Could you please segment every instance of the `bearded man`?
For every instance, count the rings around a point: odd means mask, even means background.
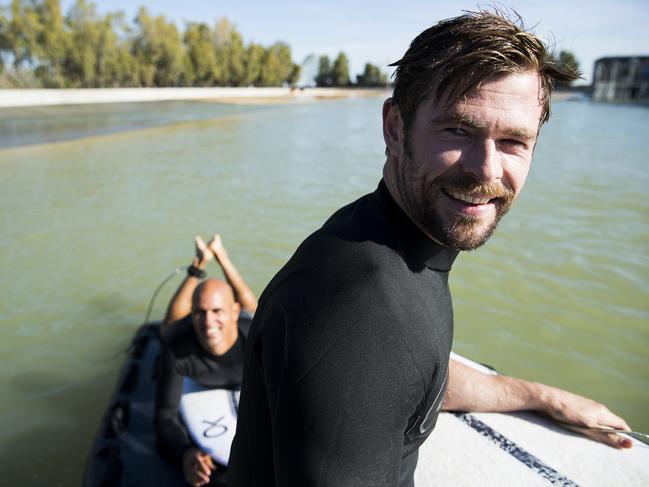
[[[443,21],[420,34],[397,64],[393,95],[383,106],[383,128],[387,157],[378,190],[338,210],[320,229],[306,239],[265,289],[248,338],[237,432],[231,454],[228,475],[229,486],[359,486],[413,486],[419,446],[433,430],[440,409],[494,410],[539,409],[562,421],[578,425],[604,425],[627,428],[626,423],[599,404],[561,390],[508,377],[488,378],[449,360],[453,330],[452,306],[447,277],[458,252],[477,248],[487,240],[524,186],[541,125],[548,120],[552,85],[572,80],[576,75],[557,66],[541,40],[498,13],[478,12]],[[628,446],[628,440],[598,437],[616,446]]]

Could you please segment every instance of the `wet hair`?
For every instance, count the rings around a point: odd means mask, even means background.
[[[505,75],[530,71],[538,73],[540,80],[539,102],[543,107],[539,126],[549,120],[551,91],[556,83],[568,83],[578,78],[580,74],[556,62],[548,47],[533,33],[525,30],[522,19],[512,10],[513,20],[508,17],[508,13],[497,10],[492,12],[482,10],[442,21],[419,34],[412,42],[402,59],[390,65],[397,67],[394,76],[393,102],[399,110],[406,133],[413,120],[417,108],[422,100],[430,98],[437,104],[444,103],[442,109],[447,109],[480,88],[482,82]]]

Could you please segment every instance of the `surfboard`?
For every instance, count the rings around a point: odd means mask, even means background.
[[[181,418],[194,442],[204,451],[208,453],[219,463],[227,466],[232,442],[235,434],[239,399],[239,391],[219,389],[206,389],[190,379],[185,377],[183,387],[183,394],[181,398],[179,410]]]
[[[538,486],[559,485],[568,487],[577,486],[649,486],[649,445],[634,439],[633,449],[618,450],[588,439],[578,434],[565,429],[545,417],[529,412],[503,414],[499,413],[454,413],[442,412],[439,417],[436,428],[420,449],[418,466],[415,475],[415,485],[420,486]],[[485,373],[494,373],[492,370],[453,353],[452,357]]]

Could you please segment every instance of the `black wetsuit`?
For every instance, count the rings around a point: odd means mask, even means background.
[[[238,321],[238,337],[236,342],[224,355],[218,356],[208,353],[199,343],[189,317],[173,324],[173,328],[165,340],[161,356],[159,380],[156,391],[155,428],[159,447],[176,462],[180,464],[184,450],[195,445],[179,417],[179,406],[183,388],[183,378],[188,377],[207,388],[239,389],[241,384],[245,342],[251,322],[251,316],[242,311]]]
[[[246,347],[246,358],[237,429],[227,474],[229,487],[352,487],[413,486],[418,447],[433,429],[445,393],[452,336],[452,308],[447,279],[456,252],[440,246],[425,236],[393,201],[382,181],[376,191],[339,210],[317,231],[307,238],[262,294]]]

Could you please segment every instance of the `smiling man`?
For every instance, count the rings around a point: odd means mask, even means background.
[[[528,173],[537,136],[542,109],[538,99],[540,79],[537,73],[528,71],[497,78],[483,82],[480,88],[461,101],[451,104],[445,98],[438,102],[428,99],[420,103],[406,135],[397,103],[391,99],[384,104],[385,135],[390,155],[384,169],[384,179],[392,197],[411,219],[434,241],[456,250],[472,250],[480,246],[491,236],[498,222],[509,209],[522,188]]]
[[[574,425],[628,426],[599,403],[551,387],[506,377],[490,378],[449,360],[454,324],[447,276],[459,251],[474,249],[485,243],[520,192],[528,174],[540,126],[548,119],[552,85],[576,77],[556,66],[540,39],[499,14],[479,12],[444,21],[421,33],[397,65],[393,96],[383,106],[383,128],[387,157],[378,190],[337,211],[320,229],[306,239],[263,292],[248,340],[237,431],[232,449],[228,474],[229,486],[353,486],[363,487],[412,486],[419,447],[434,428],[440,408],[491,411],[535,409]],[[606,435],[599,438],[615,446],[629,446]]]
[[[183,475],[187,483],[194,486],[205,485],[224,485],[225,465],[219,465],[193,441],[185,425],[178,415],[185,377],[208,389],[239,389],[241,383],[245,342],[252,316],[257,306],[256,298],[230,260],[219,235],[215,235],[207,245],[199,236],[195,240],[195,256],[186,276],[171,300],[163,323],[162,333],[164,340],[160,363],[160,370],[156,393],[155,426],[158,443],[163,453],[182,468]],[[199,280],[204,277],[206,264],[212,259],[216,260],[228,282],[215,279]]]

